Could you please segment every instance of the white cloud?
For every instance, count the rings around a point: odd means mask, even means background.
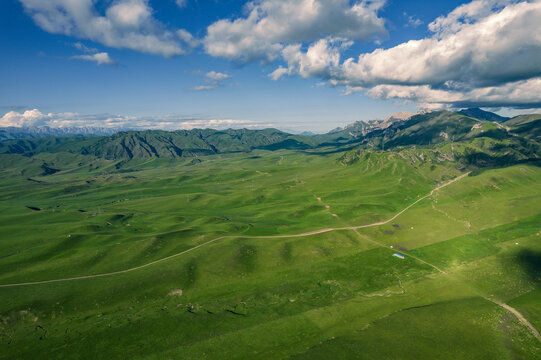
[[[522,2],[490,0],[476,0],[459,7],[446,16],[440,17],[429,25],[434,35],[425,39],[409,41],[388,49],[378,49],[370,53],[361,54],[357,59],[350,58],[337,65],[340,53],[335,43],[319,41],[304,52],[298,47],[290,49],[290,53],[282,53],[288,65],[287,74],[323,78],[334,86],[345,86],[345,95],[360,91],[367,92],[370,96],[388,99],[394,98],[411,99],[432,106],[444,106],[469,103],[474,104],[495,104],[500,101],[502,105],[522,107],[541,103],[541,94],[538,87],[541,75],[541,33],[538,28],[541,17],[541,0]],[[276,79],[287,73],[282,66],[269,76]]]
[[[60,34],[91,40],[110,47],[129,49],[146,53],[168,56],[185,54],[187,50],[182,47],[182,39],[177,36],[173,32],[166,30],[164,25],[154,18],[147,0],[117,0],[105,9],[104,14],[99,13],[92,0],[20,0],[28,14],[33,18],[34,22],[44,30],[51,33]]]
[[[28,110],[21,113],[15,111],[11,111],[5,114],[0,120],[0,127],[18,127],[37,126],[44,125],[50,117],[48,115],[42,114],[37,108],[32,110]]]
[[[296,1],[282,0],[262,0],[250,2],[246,5],[247,16],[233,20],[223,19],[211,24],[207,29],[207,34],[203,41],[206,50],[210,55],[236,61],[252,61],[256,60],[271,61],[277,58],[280,52],[287,44],[314,41],[331,36],[359,40],[366,40],[386,33],[383,19],[378,17],[377,12],[384,5],[385,0],[361,1],[337,0],[300,0]]]
[[[181,8],[183,8],[187,6],[188,2],[187,0],[175,0],[176,5]]]
[[[404,15],[407,19],[407,24],[406,22],[405,27],[411,27],[416,28],[423,24],[423,21],[422,21],[414,16],[408,16],[407,12],[406,14],[405,12]]]
[[[82,52],[89,53],[97,53],[98,51],[97,49],[88,47],[84,44],[80,42],[77,42],[72,45],[76,48],[76,49]]]
[[[96,62],[99,65],[105,64],[109,65],[113,65],[117,63],[114,60],[110,58],[107,52],[101,52],[99,53],[73,56],[69,59],[72,59],[83,60]]]
[[[275,81],[279,79],[283,76],[288,74],[289,72],[289,70],[288,69],[281,66],[280,66],[268,75],[272,80],[276,80]]]
[[[190,88],[187,90],[196,91],[207,91],[216,89],[224,85],[224,81],[229,79],[232,77],[228,74],[214,71],[210,71],[205,74],[206,80],[206,84],[201,85]]]
[[[484,18],[499,10],[500,10],[506,6],[518,2],[513,0],[476,0],[462,5],[461,5],[445,16],[441,16],[436,19],[428,26],[431,31],[441,35],[458,32],[462,28],[467,25],[475,22],[480,19]]]
[[[115,3],[106,10],[106,17],[119,28],[127,28],[138,29],[140,28],[151,19],[151,10],[146,1],[142,0],[123,0],[125,1]]]
[[[205,85],[199,85],[188,89],[188,90],[195,91],[206,91],[213,90],[219,87],[218,83],[211,83],[213,84]]]
[[[62,113],[43,113],[37,109],[21,112],[11,111],[5,114],[0,120],[0,127],[43,127],[45,126],[58,128],[73,127],[123,127],[136,119],[135,117],[119,116],[106,114],[102,115],[82,115],[75,113],[68,112]]]
[[[417,102],[421,108],[428,108],[432,109],[436,108],[467,107],[496,107],[529,108],[541,107],[541,78],[533,78],[535,79],[523,80],[502,85],[477,88],[466,91],[456,91],[440,89],[434,89],[427,85],[412,86],[400,85],[377,85],[366,92],[369,96],[382,99],[395,99],[397,98],[411,100]],[[364,91],[364,88],[349,88],[351,94],[356,91]]]
[[[280,67],[268,75],[274,80],[276,80],[285,74],[292,75],[299,75],[304,78],[314,77],[327,78],[332,78],[334,71],[340,66],[340,50],[351,45],[351,42],[340,39],[334,39],[321,39],[309,46],[305,53],[303,52],[300,44],[286,46],[282,51],[282,56],[289,68]]]
[[[82,115],[75,113],[49,113],[45,114],[36,109],[20,112],[10,111],[0,118],[0,127],[42,127],[46,126],[54,128],[75,128],[86,127],[124,129],[132,129],[136,130],[147,129],[152,129],[175,130],[181,129],[204,128],[224,129],[231,128],[263,128],[274,127],[275,125],[271,123],[265,123],[248,120],[200,118],[202,117],[169,115],[158,117],[150,117],[128,116],[106,114],[96,115]]]
[[[344,82],[359,86],[371,86],[379,84],[426,85],[448,88],[464,88],[505,83],[541,75],[541,64],[538,60],[541,56],[541,33],[537,31],[541,14],[541,2],[531,3],[523,3],[511,5],[472,24],[462,25],[457,32],[449,33],[440,38],[435,37],[418,40],[412,40],[389,49],[378,49],[371,53],[360,55],[358,59],[347,59],[342,66]]]
[[[231,77],[229,74],[217,72],[215,71],[211,71],[205,74],[206,77],[213,80],[220,81],[228,79]]]
[[[187,46],[191,48],[197,47],[200,43],[200,41],[194,37],[191,33],[184,29],[180,29],[176,31],[176,33],[177,37]]]
[[[221,130],[226,129],[233,128],[237,128],[260,129],[265,128],[274,127],[275,125],[271,123],[263,123],[246,120],[220,119],[211,119],[209,120],[191,120],[182,122],[181,127],[182,129],[205,128],[209,128]]]

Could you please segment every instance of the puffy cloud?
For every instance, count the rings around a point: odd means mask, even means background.
[[[357,59],[350,58],[337,65],[339,54],[336,44],[319,42],[318,52],[310,47],[304,54],[297,46],[288,57],[282,52],[288,66],[287,71],[282,66],[270,75],[274,80],[285,74],[298,74],[304,77],[312,76],[325,79],[333,86],[345,86],[344,95],[362,91],[374,97],[388,99],[395,98],[410,99],[431,107],[440,106],[462,106],[466,104],[481,106],[497,106],[532,107],[541,102],[539,83],[541,75],[541,34],[538,30],[541,16],[541,0],[520,2],[496,0],[476,0],[457,8],[446,16],[439,17],[428,26],[435,34],[422,40],[412,40],[388,49],[378,49],[370,53],[361,54]],[[307,67],[303,70],[301,58],[306,63],[313,57],[320,59],[327,59],[326,66]]]
[[[135,117],[116,116],[107,114],[99,115],[82,115],[75,113],[68,112],[62,113],[43,113],[37,109],[21,112],[11,111],[5,114],[0,120],[0,127],[41,127],[45,126],[62,128],[67,127],[122,127],[136,119]]]
[[[340,39],[334,39],[321,39],[309,46],[306,52],[302,52],[300,44],[290,45],[286,46],[282,51],[282,57],[288,65],[288,68],[279,67],[269,75],[273,80],[277,80],[282,76],[286,74],[290,75],[297,74],[304,78],[314,77],[329,78],[333,77],[333,72],[340,66],[340,50],[351,45],[351,42]]]
[[[511,5],[472,24],[462,24],[457,32],[445,33],[441,38],[437,36],[420,40],[412,40],[389,49],[378,49],[371,53],[360,55],[358,59],[347,59],[342,66],[342,76],[345,83],[365,87],[381,84],[426,85],[450,89],[455,88],[466,88],[495,85],[530,78],[541,75],[541,64],[538,60],[541,56],[541,33],[537,30],[541,12],[541,1],[534,3],[523,3]],[[445,24],[449,28],[454,28],[453,24]],[[443,29],[441,24],[437,29]]]
[[[176,5],[181,8],[186,7],[188,3],[188,1],[186,0],[175,0]]]
[[[80,42],[77,42],[72,45],[76,48],[76,49],[82,52],[89,53],[95,53],[99,52],[97,49],[93,48],[91,48]]]
[[[450,33],[456,32],[466,25],[473,23],[482,18],[486,17],[508,5],[518,2],[511,0],[477,0],[459,6],[455,9],[445,16],[441,16],[436,19],[428,26],[430,30],[440,35]]]
[[[281,51],[287,44],[314,41],[331,36],[359,40],[366,40],[385,33],[384,20],[378,17],[377,12],[384,5],[384,0],[364,1],[355,1],[352,5],[349,0],[300,0],[296,1],[282,0],[261,0],[247,3],[246,8],[247,16],[236,20],[222,19],[207,27],[207,34],[203,41],[206,50],[210,55],[237,61],[252,61],[256,60],[271,61],[277,58]]]
[[[217,83],[211,83],[213,84],[205,85],[199,85],[188,89],[188,90],[195,91],[206,91],[213,90],[219,87],[219,84]]]
[[[230,75],[225,73],[222,73],[214,71],[207,72],[205,76],[210,79],[218,81],[225,80],[230,78]]]
[[[100,14],[94,5],[94,0],[20,0],[28,14],[33,18],[34,22],[44,30],[51,33],[67,35],[91,40],[115,48],[124,48],[152,54],[167,56],[180,55],[186,53],[182,43],[190,43],[186,41],[187,35],[185,30],[179,35],[165,29],[164,25],[155,19],[152,15],[152,11],[147,0],[117,0],[107,7],[104,14]]]
[[[37,108],[32,110],[28,110],[21,113],[15,111],[11,111],[5,114],[0,120],[0,127],[18,127],[39,126],[44,126],[53,114],[46,115],[41,113]]]
[[[411,27],[416,28],[424,23],[422,21],[414,16],[408,16],[407,12],[406,14],[405,12],[404,15],[407,19],[407,24],[406,22],[405,27]]]
[[[194,37],[191,33],[184,29],[180,29],[176,31],[176,36],[187,46],[191,48],[197,47],[200,43],[200,41]]]
[[[46,126],[54,128],[79,128],[83,127],[98,128],[125,129],[159,129],[170,130],[200,128],[212,128],[216,129],[239,128],[264,128],[276,126],[271,123],[263,123],[249,120],[221,119],[203,118],[199,117],[170,115],[158,117],[145,117],[113,115],[109,114],[89,115],[82,115],[75,113],[52,113],[44,114],[37,109],[20,112],[10,111],[0,118],[0,127],[42,127]]]
[[[213,90],[218,88],[222,86],[224,81],[232,77],[228,74],[214,71],[210,71],[205,74],[206,79],[206,84],[201,85],[190,88],[187,90],[196,91],[204,91]]]
[[[289,74],[289,70],[288,69],[281,66],[278,67],[278,68],[268,75],[273,80],[277,80],[281,78],[283,76]]]
[[[395,99],[397,98],[411,100],[417,102],[422,108],[465,107],[497,107],[522,108],[528,109],[541,107],[541,77],[509,83],[504,85],[476,88],[466,91],[456,91],[440,89],[434,89],[427,85],[412,86],[400,85],[379,85],[374,87],[367,91],[368,95],[376,98],[387,99]],[[357,91],[364,91],[364,88],[359,88],[351,87],[347,89],[351,93]]]
[[[260,129],[265,128],[274,127],[275,125],[271,123],[263,123],[246,120],[220,119],[212,119],[208,120],[192,120],[184,121],[180,124],[182,129],[204,128],[209,128],[221,130],[231,128],[237,128]]]
[[[110,58],[107,52],[100,52],[100,53],[81,55],[73,56],[69,59],[74,59],[90,61],[96,62],[99,65],[105,64],[109,65],[113,65],[117,63],[114,60]]]

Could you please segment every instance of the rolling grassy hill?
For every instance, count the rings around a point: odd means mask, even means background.
[[[292,135],[275,129],[255,130],[248,130],[244,129],[236,130],[231,129],[220,131],[209,129],[195,129],[193,130],[181,130],[172,132],[156,130],[120,132],[107,137],[65,137],[30,139],[7,140],[0,142],[0,153],[13,154],[19,154],[29,156],[43,152],[55,153],[64,151],[86,155],[93,155],[104,159],[159,158],[169,158],[194,157],[221,153],[248,152],[254,149],[302,149],[312,147],[316,142],[309,136]]]
[[[423,114],[366,134],[352,142],[310,140],[270,130],[261,134],[244,131],[172,133],[153,132],[117,134],[110,138],[84,140],[76,151],[74,139],[48,143],[57,150],[0,154],[0,358],[217,359],[349,358],[372,359],[541,359],[541,342],[525,324],[502,305],[511,306],[536,328],[541,329],[540,285],[541,281],[541,169],[538,164],[538,144],[530,129],[520,134],[492,123],[453,112]],[[195,157],[173,156],[174,149],[204,149],[209,143],[216,147]]]
[[[506,122],[504,121],[510,120],[510,118],[501,116],[492,112],[485,111],[479,108],[468,108],[470,109],[465,109],[458,112],[464,115],[482,120],[500,122]]]
[[[356,122],[344,128],[336,129],[326,134],[314,135],[293,135],[274,129],[256,130],[238,129],[223,130],[201,129],[170,131],[153,130],[120,132],[106,137],[91,137],[75,136],[40,138],[31,138],[0,141],[0,153],[30,156],[40,153],[69,152],[114,160],[123,159],[178,158],[251,151],[255,149],[278,150],[301,150],[334,147],[339,151],[344,150],[344,146],[363,145],[380,150],[391,149],[402,146],[422,146],[467,141],[482,137],[494,140],[501,141],[515,137],[514,141],[527,140],[538,141],[541,123],[536,115],[522,116],[508,120],[503,126],[499,122],[506,120],[496,114],[476,109],[470,109],[459,112],[442,111],[419,114],[403,119],[391,117],[384,121]]]

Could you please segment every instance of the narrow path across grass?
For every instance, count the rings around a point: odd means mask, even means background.
[[[514,308],[504,303],[499,302],[492,300],[488,298],[484,298],[505,309],[514,315],[521,323],[525,325],[536,338],[540,341],[541,341],[541,335],[537,329],[517,310]]]
[[[67,278],[63,278],[39,281],[7,284],[0,284],[0,288],[23,286],[52,283],[95,278],[110,276],[134,271],[154,265],[182,255],[202,247],[221,240],[229,238],[258,239],[272,239],[298,237],[304,237],[332,231],[351,230],[355,231],[359,229],[384,225],[391,222],[406,211],[421,201],[431,196],[435,192],[469,175],[469,172],[454,179],[435,188],[428,194],[420,198],[387,220],[379,222],[363,225],[332,228],[325,228],[299,234],[280,235],[258,236],[226,235],[213,239],[178,253],[138,266],[123,270],[106,273],[80,276]],[[438,270],[439,272],[444,273],[443,271],[435,266],[409,254],[405,254]],[[388,247],[371,240],[380,246],[387,248]]]
[[[260,239],[271,239],[297,237],[304,237],[327,232],[345,230],[352,230],[361,237],[381,247],[388,248],[387,246],[373,240],[368,237],[361,234],[357,229],[379,226],[387,224],[391,222],[415,205],[421,201],[431,196],[437,191],[469,175],[468,172],[448,182],[436,187],[428,194],[420,198],[387,220],[364,225],[332,228],[325,228],[299,234],[287,235],[253,236],[229,235],[218,237],[178,253],[138,266],[123,270],[113,272],[67,278],[63,278],[41,281],[5,284],[0,284],[0,288],[24,286],[70,281],[103,277],[126,273],[134,271],[157,264],[190,252],[202,247],[227,238]],[[504,303],[498,302],[485,297],[484,298],[505,309],[515,316],[522,324],[526,326],[529,330],[537,339],[541,341],[541,335],[537,329],[516,309]],[[443,274],[447,273],[436,266],[413,255],[396,250],[394,251],[410,257],[433,268]]]

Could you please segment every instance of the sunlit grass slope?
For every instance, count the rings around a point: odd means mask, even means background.
[[[224,236],[229,236],[168,260],[133,271],[109,276],[26,286],[0,288],[0,358],[40,358],[257,359],[279,358],[444,359],[541,359],[541,344],[521,322],[497,303],[504,302],[518,309],[535,326],[540,329],[541,197],[541,168],[525,165],[476,172],[426,198],[388,224],[355,230],[348,229],[305,235],[321,229],[349,227],[383,221],[430,192],[436,186],[466,172],[450,163],[424,164],[390,152],[373,152],[350,163],[343,162],[343,152],[260,151],[244,154],[216,155],[201,158],[116,161],[63,153],[38,155],[41,159],[2,154],[0,173],[0,284],[39,281],[113,272],[144,265]],[[59,172],[44,176],[43,161]],[[392,256],[397,250],[407,255],[405,260]]]

